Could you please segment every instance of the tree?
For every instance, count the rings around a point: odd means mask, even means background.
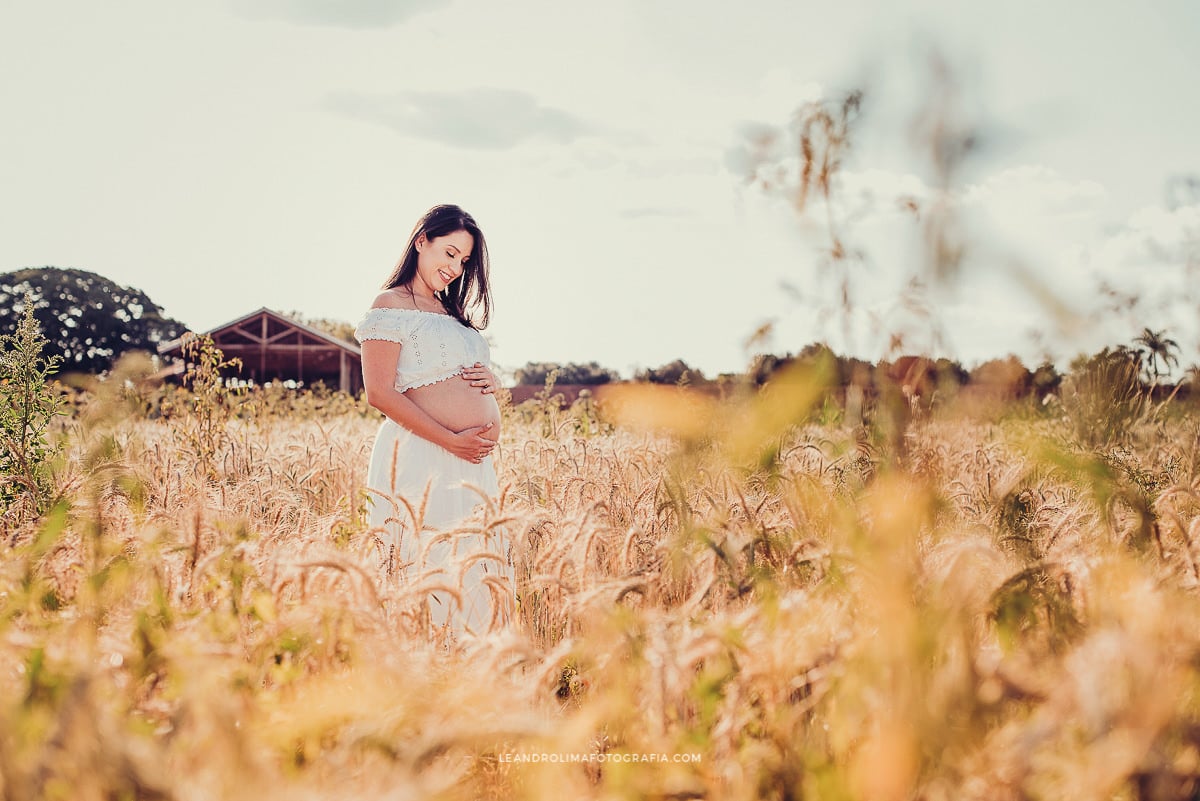
[[[1165,330],[1155,332],[1146,326],[1141,334],[1134,339],[1135,344],[1141,345],[1145,348],[1146,360],[1145,367],[1152,385],[1157,386],[1159,378],[1167,372],[1171,366],[1177,366],[1179,362],[1177,354],[1180,348],[1176,341],[1165,336]],[[1158,366],[1161,361],[1162,369]]]
[[[823,364],[832,370],[831,385],[844,386],[851,383],[862,385],[868,384],[875,367],[868,362],[856,358],[840,356],[823,342],[815,342],[804,346],[795,356],[789,351],[783,355],[759,353],[753,356],[745,374],[748,381],[758,387],[765,385],[776,373],[798,363],[814,366]]]
[[[615,371],[602,367],[594,361],[585,364],[571,363],[561,365],[554,363],[528,363],[514,372],[517,385],[544,385],[550,373],[557,370],[556,383],[561,384],[592,385],[606,384],[619,379],[619,375]]]
[[[760,353],[753,356],[747,369],[747,377],[755,386],[760,387],[766,384],[775,373],[785,368],[796,359],[790,352],[782,356],[774,354],[764,354]]]
[[[154,351],[158,343],[176,338],[187,329],[182,323],[164,316],[161,309],[140,290],[120,286],[97,274],[82,270],[47,267],[25,269],[0,275],[0,334],[14,334],[24,312],[26,295],[32,299],[34,316],[48,340],[44,351],[47,358],[60,357],[62,371],[96,373],[108,370],[123,353],[135,350]]]
[[[1033,373],[1027,369],[1017,356],[1011,354],[1004,358],[985,361],[970,371],[969,380],[971,384],[986,391],[993,397],[1009,400],[1025,397],[1032,387]]]
[[[635,375],[636,381],[670,385],[703,383],[705,378],[700,370],[689,366],[686,362],[679,358],[671,362],[656,368],[649,368],[638,371]]]
[[[1058,391],[1063,381],[1063,377],[1051,361],[1043,361],[1033,372],[1031,379],[1031,388],[1037,398],[1042,401],[1047,396]]]

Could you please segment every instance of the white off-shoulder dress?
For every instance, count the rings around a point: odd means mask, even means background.
[[[366,481],[369,500],[369,525],[383,544],[384,568],[409,583],[429,585],[428,607],[433,625],[479,634],[507,621],[512,612],[514,575],[508,546],[499,530],[471,533],[453,531],[479,506],[498,493],[496,470],[490,455],[477,464],[458,457],[439,446],[414,434],[386,418],[376,435]],[[402,344],[394,384],[399,392],[457,377],[465,368],[478,362],[490,366],[490,350],[482,335],[448,315],[411,309],[371,308],[354,330],[357,341],[384,340]],[[433,590],[438,586],[450,588],[453,592]]]

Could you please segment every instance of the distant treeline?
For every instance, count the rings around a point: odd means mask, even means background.
[[[953,360],[916,354],[875,362],[839,355],[823,343],[810,344],[794,354],[761,354],[753,358],[744,372],[709,376],[681,359],[635,372],[633,382],[686,386],[722,396],[767,385],[778,372],[794,365],[820,366],[832,400],[842,403],[871,400],[893,390],[915,405],[934,406],[962,396],[1011,400],[1030,398],[1041,400],[1079,386],[1090,386],[1116,397],[1131,395],[1149,399],[1200,397],[1200,367],[1189,367],[1180,381],[1166,380],[1179,365],[1179,345],[1164,332],[1145,328],[1131,343],[1076,357],[1064,374],[1048,361],[1030,368],[1013,355],[992,359],[970,369]],[[45,356],[61,359],[61,372],[104,373],[127,351],[155,351],[158,344],[181,335],[187,327],[168,317],[145,293],[84,270],[42,267],[0,274],[0,335],[14,333],[27,301],[32,303],[36,320],[46,340]],[[514,401],[519,402],[544,390],[549,382],[568,404],[581,389],[621,381],[620,373],[592,361],[584,363],[529,363],[515,371]],[[340,338],[353,341],[352,325],[337,320],[309,319],[292,312],[292,318]]]
[[[1094,381],[1098,373],[1114,392],[1135,392],[1155,399],[1186,398],[1193,394],[1200,370],[1191,366],[1179,382],[1164,381],[1170,368],[1178,366],[1178,345],[1160,333],[1147,329],[1130,345],[1122,345],[1075,358],[1065,373],[1048,361],[1030,368],[1014,355],[988,360],[969,369],[953,359],[908,355],[872,362],[840,355],[822,343],[810,344],[797,353],[756,355],[744,373],[724,373],[711,378],[680,358],[658,367],[636,371],[633,382],[686,386],[719,395],[767,385],[778,372],[796,366],[821,366],[831,397],[842,404],[849,398],[867,401],[894,390],[914,404],[931,406],[961,398],[1013,401],[1030,398],[1041,401],[1060,392],[1065,382]],[[593,362],[582,364],[530,363],[515,371],[514,402],[526,401],[551,383],[564,402],[571,403],[580,389],[621,381],[617,372]]]

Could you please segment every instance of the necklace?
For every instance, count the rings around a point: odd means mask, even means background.
[[[413,304],[416,309],[420,311],[430,311],[421,308],[421,306],[417,299],[415,292],[410,285],[408,287]],[[430,313],[444,313],[444,309],[440,309],[435,312],[428,312]],[[436,297],[432,299],[436,302]]]

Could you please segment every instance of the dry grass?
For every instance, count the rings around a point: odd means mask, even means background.
[[[174,422],[121,415],[102,401],[74,427],[66,473],[72,508],[15,535],[0,558],[0,792],[3,798],[712,798],[971,799],[1194,798],[1200,769],[1200,630],[1196,591],[1200,522],[1200,427],[1189,419],[1144,424],[1118,448],[1098,452],[1073,445],[1066,421],[1013,417],[998,424],[950,417],[913,424],[900,460],[849,428],[788,425],[778,397],[706,432],[690,417],[682,440],[571,420],[509,421],[498,457],[503,491],[474,524],[511,539],[518,568],[519,623],[493,635],[452,645],[431,636],[410,589],[385,577],[376,538],[363,527],[360,489],[376,421],[355,411],[303,418],[272,413],[228,423],[228,437],[205,466],[183,448]],[[592,757],[585,763],[515,761],[520,754]]]

